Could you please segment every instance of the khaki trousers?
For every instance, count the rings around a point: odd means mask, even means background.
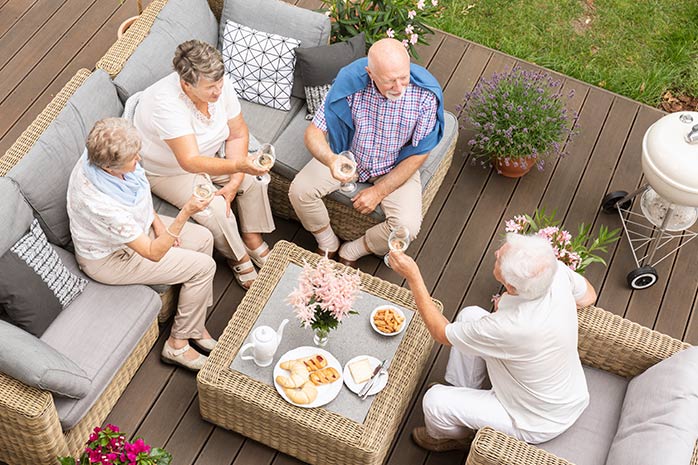
[[[235,198],[240,224],[240,228],[243,233],[271,233],[275,228],[267,192],[268,186],[256,181],[253,176],[245,175]],[[198,213],[191,216],[194,220],[208,229],[213,235],[215,248],[225,257],[239,262],[247,253],[239,231],[235,215],[231,212],[230,217],[226,217],[226,202],[222,196],[215,196],[213,200],[209,205],[211,212],[208,216]],[[180,208],[191,198],[195,173],[188,173],[183,175],[173,176],[148,176],[152,192],[164,200]],[[213,183],[221,187],[229,181],[229,175],[212,176]]]
[[[182,284],[179,296],[178,305],[171,332],[171,336],[178,339],[198,339],[203,338],[207,308],[213,304],[213,279],[217,263],[212,259],[213,239],[211,233],[204,227],[190,223],[186,223],[180,235],[180,247],[172,247],[159,262],[150,261],[127,247],[99,260],[90,260],[77,256],[77,261],[84,273],[99,282],[112,285],[143,284],[148,285],[165,284],[169,285]],[[161,216],[163,222],[167,227],[173,222],[172,218]],[[154,238],[151,228],[150,237]]]
[[[388,239],[391,229],[400,225],[406,226],[410,232],[411,239],[415,238],[421,226],[422,216],[422,191],[419,171],[416,171],[404,184],[383,199],[381,205],[386,217],[386,221],[370,228],[366,232],[364,237],[369,250],[378,256],[388,253]],[[340,182],[333,178],[330,169],[316,159],[312,159],[296,176],[289,189],[289,199],[296,213],[306,230],[315,232],[330,224],[330,218],[322,199],[326,195],[339,189]],[[368,180],[374,184],[380,177]]]

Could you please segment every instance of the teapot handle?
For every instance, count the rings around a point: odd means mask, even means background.
[[[246,356],[242,354],[247,350],[254,347],[254,343],[248,343],[244,345],[243,345],[239,353],[241,359],[244,360],[253,360],[255,356],[249,355]]]

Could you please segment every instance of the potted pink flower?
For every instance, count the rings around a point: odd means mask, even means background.
[[[292,307],[302,326],[312,328],[314,332],[314,343],[319,346],[326,345],[330,331],[336,329],[346,316],[359,313],[352,309],[353,304],[361,288],[361,281],[359,275],[353,272],[341,271],[335,268],[332,261],[325,257],[314,267],[306,262],[300,276],[298,285],[288,297],[287,301]]]

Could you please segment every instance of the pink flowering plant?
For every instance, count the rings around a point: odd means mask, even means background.
[[[580,224],[576,238],[560,226],[560,222],[555,219],[555,212],[549,215],[542,209],[536,211],[533,216],[525,215],[518,215],[505,222],[505,231],[511,233],[536,235],[547,239],[553,247],[556,257],[574,271],[582,274],[591,263],[601,263],[606,266],[605,260],[596,253],[600,252],[607,252],[607,247],[619,239],[620,229],[609,231],[606,226],[601,225],[597,236],[593,237],[591,233],[591,225]]]
[[[292,307],[302,326],[327,334],[338,326],[346,316],[359,313],[352,309],[353,304],[358,295],[361,288],[361,280],[357,273],[339,271],[333,266],[333,262],[324,256],[315,267],[306,262],[300,276],[298,285],[288,297],[287,301]]]
[[[363,32],[365,37],[367,47],[379,40],[387,37],[396,39],[402,42],[412,56],[417,56],[415,44],[428,44],[426,36],[434,32],[430,25],[431,20],[439,16],[443,10],[438,0],[322,0],[325,12],[332,20],[332,42],[339,42],[347,40]]]
[[[130,442],[116,426],[109,424],[102,428],[96,426],[90,435],[84,451],[77,461],[72,457],[57,457],[61,465],[153,465],[170,465],[172,458],[171,454],[160,448],[153,448],[140,438]]]
[[[530,71],[515,67],[511,72],[495,73],[492,78],[480,80],[473,91],[466,94],[462,105],[457,106],[459,120],[475,129],[474,137],[468,141],[473,151],[472,164],[479,162],[484,167],[494,166],[498,159],[507,166],[512,165],[517,167],[530,157],[541,171],[547,158],[566,155],[563,148],[570,139],[578,133],[577,114],[568,110],[565,105],[574,95],[573,89],[563,95],[561,82],[555,80],[543,71]]]

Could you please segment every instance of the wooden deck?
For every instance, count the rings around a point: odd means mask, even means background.
[[[544,172],[532,172],[520,180],[507,179],[470,164],[467,142],[470,132],[463,128],[452,166],[425,219],[419,239],[410,246],[410,254],[416,257],[433,295],[444,303],[446,315],[451,319],[461,307],[472,304],[488,308],[490,296],[499,289],[491,273],[505,218],[541,207],[555,209],[571,230],[582,222],[620,227],[618,217],[599,213],[600,200],[610,190],[632,190],[641,183],[641,139],[647,128],[662,115],[660,111],[561,75],[565,88],[576,92],[571,105],[580,115],[581,134],[568,146],[570,157],[549,164]],[[4,152],[75,72],[82,67],[92,68],[114,40],[118,23],[135,13],[135,1],[122,6],[115,0],[0,0],[0,154]],[[158,355],[165,338],[161,337],[107,420],[173,453],[176,465],[293,464],[296,460],[232,432],[218,428],[200,419],[194,374],[162,364]],[[632,292],[625,284],[625,275],[635,267],[627,242],[623,240],[608,252],[609,266],[592,265],[586,275],[599,292],[598,306],[693,344],[697,344],[698,241],[694,241],[658,266],[659,282],[647,291]],[[516,66],[536,66],[441,32],[420,49],[420,63],[428,68],[443,85],[447,108],[452,111],[481,78]],[[464,462],[464,453],[429,454],[412,443],[409,432],[422,423],[421,398],[427,383],[442,379],[449,351],[436,347],[433,354],[387,462],[391,464],[459,464]],[[227,266],[220,262],[215,281],[215,301],[206,324],[214,337],[220,334],[243,296]],[[315,246],[312,237],[296,223],[277,218],[277,229],[266,241],[289,240],[309,249]],[[360,269],[395,283],[401,281],[376,257],[362,259]],[[301,0],[299,6],[314,8],[317,2]]]

